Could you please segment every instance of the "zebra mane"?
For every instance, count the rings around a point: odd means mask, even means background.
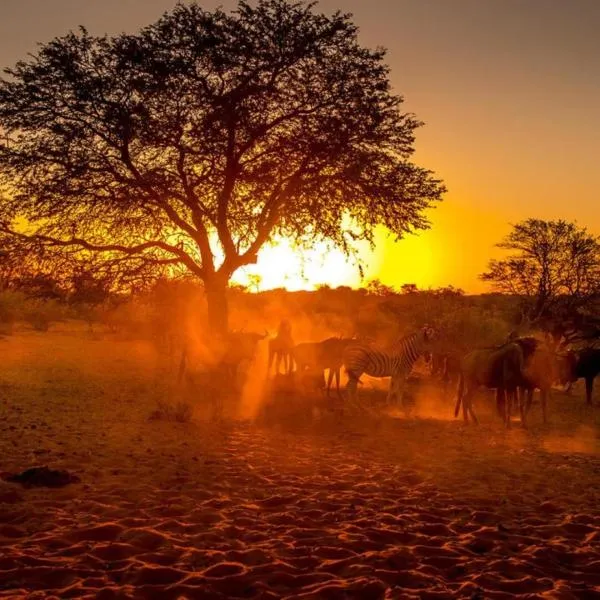
[[[421,332],[421,330],[414,332],[401,337],[394,342],[391,347],[391,350],[395,352],[400,351],[404,348],[409,341],[412,341],[415,345],[419,345],[419,339]]]

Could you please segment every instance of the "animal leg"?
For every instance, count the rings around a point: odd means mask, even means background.
[[[328,377],[327,379],[326,394],[329,399],[330,396],[330,391],[334,373],[332,368],[329,368]],[[338,383],[338,392],[339,390],[339,381]]]
[[[340,370],[341,370],[338,366],[335,370],[336,388],[337,393],[338,397],[341,397],[340,388],[340,377],[341,379]]]
[[[510,429],[512,424],[511,417],[512,419],[511,411],[512,413],[512,408],[513,400],[515,396],[515,390],[510,390],[505,392],[505,425],[507,429]]]
[[[523,428],[527,428],[526,418],[529,411],[532,399],[533,393],[533,389],[527,389],[525,395],[525,391],[522,389],[516,393],[520,394],[518,400],[519,405],[521,424]]]
[[[469,423],[469,415],[471,411],[470,409],[470,405],[472,398],[473,390],[469,389],[462,397],[463,419],[465,423]]]
[[[355,403],[357,394],[357,390],[358,380],[353,374],[349,373],[349,377],[346,389],[347,398],[350,403]]]
[[[469,411],[472,419],[475,425],[478,425],[479,423],[478,419],[474,411],[473,407],[472,402],[470,402],[469,407]]]
[[[531,408],[533,402],[533,398],[534,390],[531,388],[527,390],[527,397],[525,409],[526,416],[529,412]]]
[[[463,395],[464,395],[464,379],[461,373],[459,380],[457,391],[457,401],[455,406],[454,417],[457,418],[459,414],[460,409]]]
[[[469,391],[463,398],[463,419],[465,423],[469,423],[469,417],[471,413],[471,409],[470,405],[472,400],[472,393]]]
[[[282,354],[282,360],[283,364],[284,372],[287,376],[290,372],[289,367],[289,358],[287,352],[283,353]]]
[[[270,375],[275,357],[275,353],[272,347],[270,345],[268,353],[269,354],[268,359],[268,366],[267,377]]]

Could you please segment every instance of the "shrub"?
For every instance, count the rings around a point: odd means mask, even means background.
[[[11,332],[13,324],[20,318],[25,300],[25,297],[23,293],[10,290],[5,290],[0,293],[0,331],[5,334]]]
[[[23,306],[23,320],[33,327],[37,331],[47,331],[53,322],[64,320],[65,314],[65,307],[55,300],[27,299]]]

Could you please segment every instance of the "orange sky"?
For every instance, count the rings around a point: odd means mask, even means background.
[[[364,44],[387,47],[393,85],[406,99],[406,108],[427,123],[417,134],[415,160],[444,178],[449,190],[444,202],[431,212],[432,230],[395,244],[379,236],[376,255],[365,253],[370,265],[367,275],[397,286],[409,282],[423,287],[453,284],[472,292],[486,289],[476,278],[494,251],[493,246],[509,229],[509,223],[530,217],[572,219],[600,234],[600,167],[600,0],[322,0],[318,6],[327,13],[337,9],[353,13]],[[0,0],[0,66],[10,66],[33,50],[37,41],[46,41],[82,24],[96,34],[136,30],[175,5],[175,0]],[[309,283],[359,284],[357,270],[329,252],[327,264],[310,256],[304,264]],[[278,254],[267,251],[259,265],[265,285],[297,287],[305,283],[292,273],[285,282],[273,257],[285,257],[285,249]],[[227,9],[236,3],[230,0],[206,0],[200,3],[208,9],[220,5]]]

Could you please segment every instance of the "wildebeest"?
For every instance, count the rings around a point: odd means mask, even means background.
[[[453,382],[457,381],[460,375],[461,365],[461,358],[459,354],[454,352],[440,352],[431,354],[431,376],[435,379],[441,381],[444,396],[449,386]]]
[[[600,374],[600,349],[596,348],[586,348],[581,350],[568,352],[565,360],[567,373],[563,377],[563,383],[573,383],[582,377],[585,381],[586,391],[586,404],[592,405],[592,399],[594,378]]]
[[[340,373],[343,362],[344,352],[347,347],[353,343],[357,343],[357,339],[351,338],[332,337],[318,342],[300,343],[293,348],[292,354],[297,369],[301,374],[306,370],[323,373],[327,368],[329,372],[326,386],[327,392],[327,396],[329,396],[332,382],[335,375],[337,393],[340,395]]]
[[[287,374],[291,373],[293,366],[292,352],[294,345],[291,330],[291,323],[284,318],[280,323],[277,335],[274,339],[269,340],[268,353],[268,374],[270,374],[273,365],[275,362],[275,373],[279,375],[281,362],[283,361],[284,371]]]
[[[225,377],[231,377],[233,381],[237,378],[238,370],[241,365],[249,363],[253,361],[257,351],[258,343],[268,336],[267,331],[263,334],[253,332],[235,331],[228,333],[220,339],[216,339],[210,349],[212,354],[209,358],[207,352],[207,361]],[[188,347],[186,343],[183,349],[179,367],[178,380],[180,382],[185,372],[188,353]]]
[[[522,375],[525,363],[525,353],[520,343],[510,342],[497,347],[478,349],[471,351],[462,358],[455,411],[455,417],[457,417],[462,403],[464,421],[468,422],[470,416],[477,425],[478,421],[472,406],[472,399],[479,387],[484,387],[497,390],[498,407],[501,411],[503,420],[506,426],[510,428],[510,413],[513,402],[517,404],[518,394],[517,387],[523,383]],[[521,418],[524,423],[524,405],[520,403]]]
[[[535,389],[539,389],[544,424],[547,422],[547,402],[550,396],[552,386],[558,378],[558,360],[554,352],[544,344],[535,338],[531,337],[513,338],[514,343],[520,344],[524,354],[524,363],[522,371],[522,377],[519,385],[520,397],[520,403],[525,406],[522,412],[523,426],[527,425],[525,419],[531,407]]]

